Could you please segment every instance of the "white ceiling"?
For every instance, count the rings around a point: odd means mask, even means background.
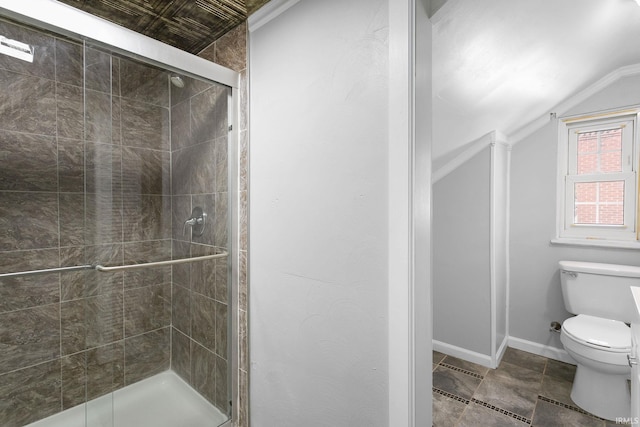
[[[498,130],[508,135],[536,119],[553,111],[553,107],[571,95],[587,87],[609,73],[623,66],[640,63],[640,8],[634,0],[450,0],[433,15],[433,97],[434,130],[433,157],[438,164],[452,157],[478,138],[494,130]]]

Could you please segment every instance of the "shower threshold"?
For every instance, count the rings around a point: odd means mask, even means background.
[[[28,425],[26,427],[144,427],[148,426],[159,427],[189,427],[218,426],[225,422],[228,418],[193,389],[173,371],[166,371],[123,388],[111,394],[103,396]]]

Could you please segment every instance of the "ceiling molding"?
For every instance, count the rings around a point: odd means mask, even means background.
[[[521,141],[546,125],[551,120],[551,113],[559,117],[565,114],[574,107],[585,101],[597,93],[621,79],[627,77],[640,75],[640,63],[619,68],[606,75],[594,83],[583,90],[569,97],[555,106],[551,112],[536,119],[515,131],[508,134],[508,138],[511,143],[515,144]]]
[[[298,0],[271,0],[259,9],[248,18],[248,28],[249,32],[253,32],[262,26],[275,18],[300,1]]]

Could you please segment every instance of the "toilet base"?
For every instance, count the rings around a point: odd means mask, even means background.
[[[581,408],[590,413],[599,417],[609,420],[614,421],[618,418],[630,418],[630,389],[628,381],[629,377],[627,374],[621,375],[600,372],[582,364],[578,364],[573,384],[571,395],[572,400]]]

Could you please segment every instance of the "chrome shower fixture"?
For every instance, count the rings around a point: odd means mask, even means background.
[[[191,227],[192,236],[198,237],[203,235],[206,224],[207,215],[201,207],[194,207],[191,214],[191,217],[184,222],[183,229],[183,235],[186,234],[186,227],[189,226]]]
[[[184,81],[181,76],[176,75],[172,75],[170,78],[171,83],[175,86],[179,88],[183,88],[185,85]]]
[[[35,49],[28,44],[7,38],[3,36],[0,36],[0,53],[8,55],[31,63],[33,62]]]

